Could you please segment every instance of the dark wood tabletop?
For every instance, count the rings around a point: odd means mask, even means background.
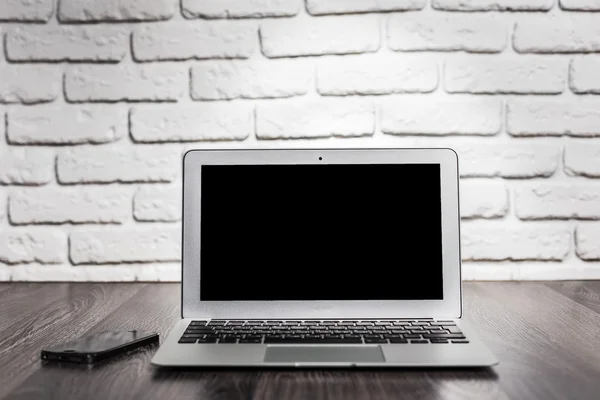
[[[138,350],[92,367],[44,364],[39,360],[41,348],[104,330],[137,330],[158,331],[162,339],[179,316],[180,286],[176,284],[129,284],[75,283],[46,284],[0,283],[0,399],[297,399],[352,399],[356,398],[391,399],[600,399],[600,281],[581,282],[511,283],[464,283],[465,315],[478,329],[483,339],[497,356],[501,363],[492,369],[337,369],[285,370],[267,369],[158,369],[149,364],[156,347]]]

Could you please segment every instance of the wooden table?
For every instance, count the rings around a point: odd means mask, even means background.
[[[136,329],[159,332],[163,337],[179,317],[179,284],[33,284],[11,283],[0,284],[0,399],[171,399],[284,399],[295,398],[320,399],[324,398],[423,399],[600,399],[600,282],[583,282],[511,283],[468,283],[464,284],[466,316],[479,330],[482,337],[499,358],[500,364],[493,369],[449,370],[438,369],[418,370],[256,370],[207,369],[165,370],[152,367],[149,362],[156,348],[144,349],[94,367],[42,365],[38,353],[44,347],[94,332],[115,329]]]

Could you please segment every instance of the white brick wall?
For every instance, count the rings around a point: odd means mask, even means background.
[[[600,0],[4,0],[0,2],[0,279],[58,281],[180,280],[181,156],[190,148],[452,147],[460,156],[462,230],[464,275],[467,279],[600,279]]]

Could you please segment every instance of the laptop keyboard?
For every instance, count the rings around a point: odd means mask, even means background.
[[[446,320],[419,319],[421,320],[281,320],[204,320],[191,321],[186,330],[179,340],[179,343],[216,343],[233,344],[237,343],[266,344],[282,343],[287,344],[419,344],[465,344],[469,342],[454,322]]]

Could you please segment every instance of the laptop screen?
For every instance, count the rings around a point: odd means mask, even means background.
[[[202,301],[344,300],[439,300],[443,298],[440,178],[440,164],[332,164],[328,165],[235,165],[201,166],[201,274],[200,295]]]

